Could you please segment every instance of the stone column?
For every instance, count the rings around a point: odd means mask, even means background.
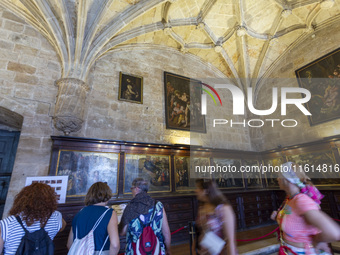
[[[56,81],[56,85],[58,86],[58,93],[54,116],[54,124],[57,129],[61,131],[66,135],[68,135],[72,132],[76,132],[80,130],[82,126],[84,114],[86,95],[89,90],[89,86],[81,80],[74,78],[63,78]]]

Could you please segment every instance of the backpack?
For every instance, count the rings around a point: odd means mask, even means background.
[[[157,201],[154,206],[152,215],[149,222],[145,224],[141,221],[139,217],[137,218],[139,221],[143,229],[142,232],[138,238],[138,239],[135,246],[134,244],[133,247],[134,254],[139,255],[159,255],[161,254],[161,250],[160,243],[158,238],[154,232],[151,226],[156,212],[156,207]]]
[[[15,254],[18,255],[53,255],[54,253],[54,244],[53,242],[44,228],[44,226],[40,229],[31,233],[25,228],[19,216],[15,216],[18,222],[24,230],[25,232],[24,236],[22,238],[18,248]]]
[[[77,227],[76,230],[76,235],[68,253],[68,255],[93,255],[95,250],[94,235],[94,231],[98,226],[104,217],[106,213],[111,209],[109,207],[98,219],[91,230],[90,230],[88,234],[83,237],[82,239],[78,239],[77,231]],[[99,254],[101,254],[104,247],[107,241],[109,236],[107,236],[105,241],[101,249]]]

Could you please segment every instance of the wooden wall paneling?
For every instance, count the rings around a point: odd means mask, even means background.
[[[321,192],[324,196],[324,197],[321,201],[321,202],[320,206],[322,210],[323,211],[329,215],[331,217],[336,217],[336,213],[334,213],[334,209],[336,208],[333,208],[332,204],[334,204],[333,196],[333,192],[331,191],[323,191]]]
[[[55,175],[59,152],[61,150],[78,150],[104,152],[112,152],[119,153],[118,195],[112,199],[111,204],[127,202],[131,200],[131,194],[123,194],[125,157],[126,153],[134,153],[158,155],[170,155],[170,175],[171,181],[170,192],[158,193],[149,194],[163,203],[167,214],[171,231],[187,225],[189,221],[193,221],[197,218],[198,203],[194,194],[194,186],[192,189],[183,191],[176,191],[175,161],[175,157],[205,157],[209,158],[211,163],[214,157],[220,158],[243,159],[255,159],[263,162],[267,159],[273,159],[281,156],[285,159],[286,156],[304,153],[308,153],[330,149],[333,151],[337,162],[339,162],[340,135],[336,140],[323,140],[311,143],[277,149],[260,153],[217,149],[195,148],[190,151],[190,146],[174,145],[167,145],[136,143],[119,141],[112,141],[82,138],[62,137],[52,137],[53,142],[50,169],[50,174]],[[242,230],[275,223],[269,219],[271,212],[279,207],[285,198],[285,193],[276,187],[270,187],[265,185],[266,188],[250,189],[222,189],[223,194],[228,198],[235,212],[238,230]],[[75,214],[84,206],[81,197],[76,200],[67,198],[67,204],[59,205],[58,210],[62,212],[64,218],[68,224],[66,230],[58,234],[55,239],[56,247],[56,254],[66,254],[66,243],[72,220]],[[329,187],[320,187],[321,191],[325,196],[322,202],[321,206],[324,211],[334,218],[340,219],[340,185]],[[172,236],[173,243],[187,242],[189,236],[187,230],[183,230]],[[121,252],[124,248],[125,242],[125,236],[121,240]]]
[[[118,184],[119,182],[118,191],[118,197],[119,197],[123,196],[124,184],[124,176],[125,156],[125,152],[120,152],[119,157],[120,157],[119,166],[119,176]]]
[[[268,224],[272,222],[272,221],[270,218],[272,212],[274,208],[273,207],[273,203],[270,191],[268,191],[264,192],[258,193],[257,199],[259,204],[258,203],[259,212],[260,224]]]
[[[188,223],[195,220],[195,216],[193,212],[194,207],[193,202],[194,197],[179,197],[175,198],[164,198],[160,199],[164,206],[167,216],[171,232],[172,232],[184,226],[188,226]],[[180,231],[172,235],[172,243],[185,242],[189,240],[188,228]]]
[[[172,151],[171,152],[170,162],[171,164],[170,172],[171,182],[171,192],[175,192],[176,189],[175,188],[176,182],[175,177],[174,162],[174,155]]]
[[[334,193],[335,207],[335,217],[336,219],[340,219],[340,191],[334,191],[333,195]]]

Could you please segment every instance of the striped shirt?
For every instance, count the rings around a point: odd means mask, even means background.
[[[21,241],[21,240],[25,233],[23,229],[14,216],[10,216],[0,221],[1,235],[2,240],[3,238],[4,244],[4,255],[8,255],[15,254],[18,247]],[[52,241],[62,226],[62,216],[59,211],[55,211],[51,216],[48,221],[44,228],[47,232]],[[24,226],[29,232],[33,232],[40,229],[40,222],[34,222],[31,226],[27,226],[25,221],[22,220]]]

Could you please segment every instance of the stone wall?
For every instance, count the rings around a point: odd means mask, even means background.
[[[315,33],[315,37],[310,36],[306,40],[283,56],[282,60],[278,62],[275,68],[264,81],[260,90],[257,105],[257,109],[269,109],[272,103],[272,87],[278,87],[278,92],[283,87],[299,87],[294,71],[323,56],[339,47],[340,31],[337,25],[333,25]],[[258,150],[263,150],[277,148],[278,145],[286,146],[313,141],[340,134],[340,119],[335,120],[312,126],[310,126],[308,119],[296,106],[288,106],[286,116],[282,116],[280,111],[281,105],[279,96],[279,104],[275,113],[264,118],[288,119],[294,119],[298,122],[298,126],[293,128],[282,127],[281,125],[277,125],[273,128],[266,124],[261,130],[254,130],[254,127],[250,130],[253,146]],[[301,94],[292,94],[292,98],[301,98]]]
[[[196,57],[163,47],[148,47],[133,49],[129,47],[125,50],[109,53],[95,63],[89,75],[87,82],[90,87],[87,97],[85,113],[85,121],[81,130],[70,135],[83,137],[169,144],[181,144],[189,142],[190,132],[165,129],[163,72],[166,71],[193,78],[224,77],[216,69],[203,63]],[[0,9],[0,106],[24,117],[11,181],[5,207],[4,217],[12,205],[15,195],[23,187],[27,176],[48,175],[51,150],[51,135],[64,135],[54,128],[52,119],[58,90],[54,82],[61,78],[61,69],[59,60],[54,50],[45,38],[29,25],[6,10]],[[197,143],[203,146],[244,150],[252,150],[249,137],[248,129],[232,129],[227,127],[212,129],[212,114],[217,114],[225,118],[231,114],[231,96],[222,92],[223,106],[215,106],[210,101],[207,118],[207,134],[197,134]],[[136,104],[118,100],[119,71],[143,76],[144,80],[143,104]]]
[[[51,150],[51,144],[50,137],[53,132],[52,119],[51,114],[53,111],[57,89],[54,85],[54,81],[59,78],[61,73],[59,61],[54,50],[47,41],[29,25],[6,10],[0,9],[0,88],[0,106],[20,115],[23,116],[23,123],[21,129],[21,134],[11,181],[7,197],[4,217],[12,204],[14,196],[24,185],[27,176],[47,175]]]
[[[193,133],[183,131],[166,129],[165,120],[164,87],[163,75],[165,71],[200,80],[222,76],[211,68],[207,68],[198,58],[188,54],[185,55],[177,51],[153,46],[151,50],[144,47],[110,53],[97,61],[89,76],[89,82],[91,89],[87,101],[92,106],[87,108],[84,136],[108,139],[169,144],[185,144],[189,142],[189,138],[195,138],[196,142],[201,146],[245,150],[251,150],[248,129],[244,128],[237,129],[226,126],[214,128],[212,122],[213,117],[224,118],[231,115],[232,104],[231,95],[219,90],[224,106],[215,106],[211,98],[208,98],[208,111],[206,118],[207,134]],[[118,100],[119,76],[119,72],[143,76],[143,104],[139,104]]]

